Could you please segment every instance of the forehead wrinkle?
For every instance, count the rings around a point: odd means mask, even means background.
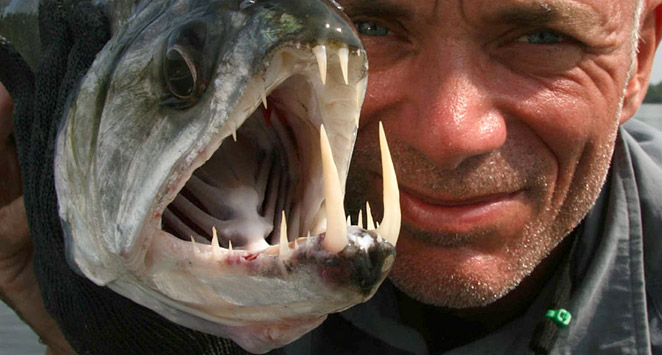
[[[559,16],[557,10],[552,8],[546,4],[538,4],[527,9],[517,8],[505,9],[496,17],[502,22],[511,24],[514,23],[518,24],[525,23],[547,23]]]
[[[576,26],[583,28],[594,28],[603,26],[609,21],[603,14],[592,9],[586,5],[580,4],[575,1],[561,0],[537,0],[533,1],[525,0],[516,0],[505,4],[502,3],[486,14],[485,22],[531,26],[531,27],[552,24],[562,24]]]
[[[413,19],[414,15],[409,7],[403,5],[399,2],[392,0],[355,0],[345,2],[344,7],[346,13],[351,16],[355,16],[365,14],[367,15],[382,16],[390,18]]]

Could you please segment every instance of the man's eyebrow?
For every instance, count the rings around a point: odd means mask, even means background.
[[[355,0],[351,1],[346,1],[343,5],[344,9],[348,16],[370,15],[374,16],[392,18],[399,18],[403,19],[414,18],[411,10],[399,3],[389,0]]]
[[[606,23],[606,20],[598,13],[589,9],[585,6],[579,5],[573,2],[552,0],[552,1],[535,2],[531,4],[511,5],[511,4],[499,7],[491,13],[489,21],[493,22],[533,27],[542,26],[552,24],[561,24],[584,27],[587,26],[600,26]]]

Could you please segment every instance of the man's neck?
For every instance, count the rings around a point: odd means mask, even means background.
[[[569,252],[573,237],[569,235],[532,273],[521,282],[519,286],[505,296],[493,303],[482,307],[459,309],[442,308],[418,302],[396,288],[396,293],[401,321],[405,324],[419,331],[426,341],[431,352],[435,352],[447,350],[469,343],[486,335],[524,313],[535,300],[545,285],[554,276],[564,256]]]

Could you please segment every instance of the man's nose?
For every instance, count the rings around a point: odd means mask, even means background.
[[[408,103],[402,108],[408,112],[404,116],[410,119],[398,120],[399,130],[407,135],[406,140],[441,169],[453,169],[469,158],[485,154],[502,146],[506,139],[506,124],[502,113],[495,107],[493,98],[500,95],[487,88],[494,85],[485,82],[486,78],[469,56],[464,56],[450,60],[437,59],[435,65],[429,66],[418,74],[418,84]],[[428,61],[429,65],[435,61]]]

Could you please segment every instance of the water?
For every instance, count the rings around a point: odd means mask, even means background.
[[[12,310],[7,307],[4,303],[0,302],[0,355],[39,355],[44,354],[45,350],[44,346],[38,342],[38,338],[27,325],[20,320]],[[643,104],[636,114],[635,117],[653,126],[662,131],[662,104]]]

